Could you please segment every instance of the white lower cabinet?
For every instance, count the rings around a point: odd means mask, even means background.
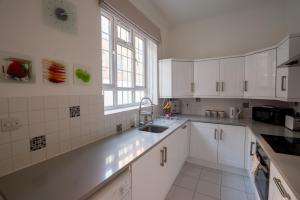
[[[256,138],[252,132],[249,128],[246,128],[246,134],[245,151],[245,168],[248,170],[250,178],[251,178],[253,181],[254,177],[252,173],[254,173],[253,169],[254,163],[254,158],[256,151]]]
[[[113,180],[107,185],[103,188],[96,192],[90,197],[86,200],[131,200],[131,174],[129,170],[127,170]]]
[[[192,122],[191,129],[190,152],[190,157],[196,159],[207,162],[216,163],[240,168],[244,168],[245,157],[245,127],[225,125],[212,124],[208,123]]]
[[[187,125],[183,125],[171,135],[132,164],[132,200],[164,200],[174,181],[179,172],[183,165],[186,159],[188,148],[188,138]]]
[[[274,163],[271,163],[270,172],[270,179],[269,192],[269,196],[268,200],[297,200],[295,196],[287,185],[278,171],[273,164]]]

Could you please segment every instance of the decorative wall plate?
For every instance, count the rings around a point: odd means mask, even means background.
[[[75,64],[73,68],[74,77],[73,75],[73,77],[75,86],[76,85],[91,85],[92,81],[92,75],[91,70],[90,68],[86,66],[80,65]]]
[[[43,5],[44,23],[49,26],[56,28],[62,31],[74,34],[77,33],[77,17],[76,8],[75,4],[72,3],[66,0],[43,0]]]
[[[45,59],[43,61],[43,79],[45,83],[49,83],[59,85],[63,85],[67,83],[68,81],[68,73],[66,65],[62,62]]]
[[[30,83],[35,82],[35,80],[33,72],[33,66],[32,61],[29,57],[25,56],[22,56],[15,54],[3,52],[0,52],[0,82],[15,83]]]

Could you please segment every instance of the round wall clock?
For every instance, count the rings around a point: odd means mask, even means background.
[[[77,31],[76,16],[76,6],[72,3],[66,0],[43,0],[43,6],[44,20],[45,24],[54,28],[56,28],[62,31],[70,33],[76,33]]]

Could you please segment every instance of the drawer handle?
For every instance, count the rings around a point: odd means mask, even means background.
[[[287,193],[282,184],[280,179],[274,177],[273,179],[275,184],[277,187],[283,198],[286,199],[290,200],[291,198],[289,194]]]
[[[286,81],[287,77],[286,76],[282,76],[281,79],[281,91],[286,91]]]
[[[183,128],[181,129],[185,129],[187,126],[187,125],[185,125],[181,127]]]
[[[165,148],[164,146],[164,163],[167,163],[167,151],[168,151],[166,146]]]
[[[217,129],[215,129],[214,132],[214,139],[217,140]]]
[[[160,164],[163,168],[164,166],[164,150],[162,150],[164,149],[160,150],[161,156],[161,162]]]
[[[216,82],[216,92],[219,92],[219,82]]]
[[[253,148],[255,144],[255,142],[251,142],[250,149],[250,156],[254,156],[253,149],[255,148]]]
[[[221,128],[220,133],[220,140],[223,140],[223,130]]]

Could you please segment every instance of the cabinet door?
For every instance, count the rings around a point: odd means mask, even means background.
[[[251,179],[252,178],[253,178],[252,172],[253,166],[253,160],[255,155],[256,147],[256,139],[252,132],[249,128],[246,128],[246,132],[245,149],[245,168],[247,169]]]
[[[237,126],[223,125],[219,125],[219,133],[220,131],[219,138],[218,155],[219,163],[222,164],[232,166],[240,168],[244,168],[244,164],[245,160],[244,157],[245,153],[245,127]]]
[[[237,57],[239,58],[234,58],[224,59],[220,60],[220,96],[229,97],[242,97],[244,93],[244,88],[245,68],[245,58],[243,57]]]
[[[218,144],[217,133],[218,125],[213,124],[209,124],[196,122],[192,122],[191,124],[191,128],[190,149],[190,156],[197,159],[211,162],[216,163],[217,163],[217,156],[218,150],[217,152]]]
[[[287,98],[287,93],[288,73],[288,69],[286,68],[277,68],[276,83],[276,97],[283,98]]]
[[[172,61],[172,96],[175,97],[181,98],[184,97],[192,97],[193,95],[192,85],[193,83],[193,62],[186,62]]]
[[[172,76],[171,65],[171,61],[167,60],[168,61],[164,60],[159,62],[159,94],[161,98],[168,98],[172,97]]]
[[[287,40],[277,48],[277,66],[279,66],[283,64],[285,62],[289,60],[289,48],[290,50],[289,40]]]
[[[264,97],[271,98],[275,97],[275,85],[276,65],[276,49],[270,50],[255,54],[246,57],[245,72],[245,78],[246,84],[245,89],[244,96],[249,97]]]
[[[165,188],[165,180],[166,180],[164,172],[164,168],[160,165],[162,158],[161,152],[162,148],[162,145],[158,145],[149,151],[144,155],[132,164],[132,200],[142,200],[140,199],[147,200],[164,200],[166,195]]]
[[[219,91],[219,60],[211,60],[207,61],[203,61],[195,62],[194,65],[194,72],[195,96],[219,96],[220,92]]]

